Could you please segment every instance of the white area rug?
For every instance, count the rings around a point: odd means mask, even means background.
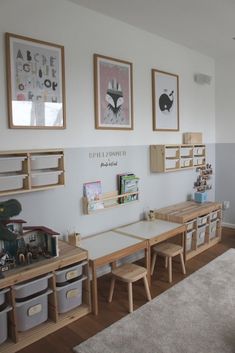
[[[81,344],[73,349],[77,353],[235,353],[235,249],[231,249],[207,265],[137,310]]]

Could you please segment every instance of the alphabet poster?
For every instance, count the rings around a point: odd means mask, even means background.
[[[42,127],[63,128],[65,121],[64,96],[64,68],[63,47],[15,35],[7,34],[8,62],[8,91],[9,103],[10,123],[11,127]]]

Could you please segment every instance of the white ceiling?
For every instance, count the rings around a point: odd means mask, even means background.
[[[136,27],[161,36],[215,58],[223,58],[231,55],[235,58],[235,40],[231,39],[235,36],[235,0],[68,0],[80,5],[130,24]]]

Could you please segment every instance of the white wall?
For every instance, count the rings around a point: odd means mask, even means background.
[[[205,73],[214,77],[214,64],[212,59],[188,49],[110,18],[91,11],[64,0],[1,0],[0,7],[0,93],[0,117],[1,121],[0,138],[0,149],[55,147],[67,147],[111,145],[129,145],[159,143],[182,142],[181,131],[203,131],[205,143],[214,142],[215,129],[214,124],[214,79],[210,86],[201,86],[194,83],[193,78],[194,73],[199,72]],[[65,46],[66,72],[67,113],[67,129],[63,131],[8,130],[7,125],[7,117],[5,77],[4,32],[16,33],[38,39],[59,43]],[[98,131],[94,129],[93,86],[93,52],[127,60],[133,62],[134,90],[134,106],[135,128],[133,132],[113,131]],[[175,133],[152,132],[151,67],[179,74],[180,82],[180,133]]]
[[[87,234],[113,227],[138,219],[146,207],[160,207],[185,200],[188,194],[193,191],[194,171],[186,171],[164,174],[150,174],[148,159],[148,145],[162,143],[181,143],[183,131],[203,131],[204,142],[210,145],[210,161],[214,162],[215,122],[214,111],[214,78],[211,85],[199,85],[193,82],[193,75],[198,72],[204,73],[214,77],[214,63],[212,59],[186,48],[123,23],[83,8],[64,0],[1,0],[0,11],[0,149],[66,148],[67,185],[64,189],[40,192],[16,196],[23,205],[22,218],[33,224],[44,224],[62,232],[73,227]],[[60,44],[65,45],[67,114],[67,129],[59,131],[33,130],[16,130],[7,128],[7,106],[5,78],[4,35],[5,31]],[[93,53],[105,55],[133,62],[134,112],[134,131],[103,131],[94,129],[93,78]],[[116,173],[128,168],[141,176],[141,190],[140,203],[135,206],[128,206],[105,213],[99,216],[82,216],[80,204],[82,193],[82,183],[86,181],[97,180],[96,171],[105,189],[109,184],[110,174],[114,183]],[[152,132],[152,109],[151,72],[152,68],[179,74],[180,128],[180,132]],[[135,150],[129,154],[130,158],[120,165],[120,170],[102,174],[101,170],[87,167],[86,160],[89,146],[97,147],[106,146],[136,146]],[[131,162],[136,160],[136,166]],[[138,159],[138,150],[141,157]]]
[[[234,111],[235,93],[234,77],[235,67],[234,56],[232,57],[221,57],[221,59],[216,61],[216,120],[216,188],[215,186],[216,194],[216,199],[222,201],[226,200],[230,201],[230,208],[224,212],[224,222],[229,226],[231,225],[235,227],[235,190],[234,186],[235,164],[234,156],[235,152],[235,115]]]

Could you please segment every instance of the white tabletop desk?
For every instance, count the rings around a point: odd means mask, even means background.
[[[110,263],[114,265],[117,260],[134,253],[140,250],[145,250],[146,266],[150,279],[150,258],[148,242],[144,239],[138,238],[117,232],[113,231],[109,231],[103,233],[97,234],[83,238],[82,238],[80,246],[88,251],[89,261],[91,267],[92,273],[92,295],[93,311],[96,316],[98,313],[98,303],[97,280],[96,269],[102,266]]]
[[[153,221],[142,221],[138,222],[125,226],[115,229],[116,232],[120,232],[121,234],[125,234],[131,236],[138,237],[141,239],[146,239],[148,242],[150,248],[154,245],[158,243],[166,240],[175,236],[180,235],[183,248],[184,248],[184,261],[186,257],[185,234],[186,226],[182,224],[157,219]],[[149,253],[151,258],[151,252],[149,248]]]

